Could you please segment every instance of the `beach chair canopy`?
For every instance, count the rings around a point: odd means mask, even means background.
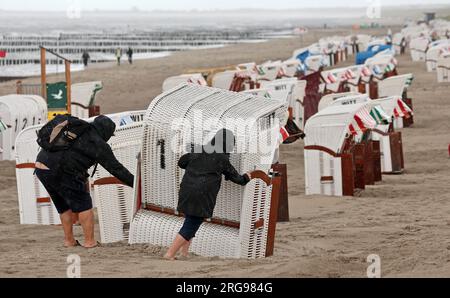
[[[376,127],[376,121],[370,116],[370,112],[368,109],[368,105],[365,101],[364,103],[341,105],[332,105],[324,109],[309,119],[306,124],[305,129],[306,138],[305,139],[305,146],[319,146],[338,154],[342,152],[345,139],[351,134],[358,130],[362,131]]]
[[[162,87],[163,91],[163,92],[171,89],[181,84],[186,83],[191,83],[206,86],[208,85],[205,79],[202,75],[201,73],[196,73],[194,74],[185,74],[177,76],[170,77],[165,80]]]
[[[379,53],[384,51],[387,50],[392,50],[392,46],[388,45],[373,45],[369,47],[367,51],[361,52],[357,54],[356,59],[356,64],[359,65],[365,64],[365,63],[368,59],[373,57]]]

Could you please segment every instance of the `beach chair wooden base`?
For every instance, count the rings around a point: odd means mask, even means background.
[[[288,188],[287,165],[285,164],[276,164],[272,166],[274,171],[279,173],[280,175],[281,181],[279,199],[278,218],[278,222],[288,222],[290,221],[289,212],[289,203]]]

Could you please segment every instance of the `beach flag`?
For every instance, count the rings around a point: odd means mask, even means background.
[[[0,58],[6,58],[6,56],[7,52],[3,50],[0,50]]]

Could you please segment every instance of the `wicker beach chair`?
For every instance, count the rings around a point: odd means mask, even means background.
[[[334,104],[324,109],[309,119],[305,127],[305,171],[306,195],[312,195],[317,194],[339,196],[353,196],[356,188],[364,189],[365,185],[364,177],[365,173],[365,156],[366,149],[364,144],[357,144],[368,131],[376,126],[376,122],[370,115],[367,102],[359,102],[354,104]]]
[[[448,82],[450,82],[450,50],[449,52],[445,52],[440,55],[437,62],[437,79],[439,83]]]
[[[185,74],[177,76],[170,77],[165,80],[162,87],[163,91],[164,92],[184,83],[189,83],[198,84],[203,86],[207,86],[208,84],[204,77],[203,77],[201,73],[194,73],[192,74]]]
[[[252,96],[251,94],[237,93],[187,84],[180,86],[161,95],[153,101],[147,112],[144,128],[141,158],[137,170],[136,202],[134,206],[135,213],[131,222],[129,240],[129,244],[146,243],[169,247],[184,221],[177,212],[178,191],[184,172],[176,166],[179,159],[191,144],[201,145],[207,142],[213,133],[223,126],[235,133],[237,142],[236,153],[231,155],[231,161],[239,172],[256,171],[254,179],[244,188],[225,181],[219,194],[214,216],[201,227],[192,245],[192,252],[207,257],[242,258],[259,258],[271,255],[273,251],[274,215],[276,203],[272,203],[277,186],[277,178],[269,176],[273,157],[279,144],[271,132],[279,131],[281,125],[280,120],[286,113],[287,107],[278,101]],[[269,144],[266,154],[251,150],[251,146],[264,143]],[[210,122],[208,127],[193,127],[192,124],[198,124],[199,119],[205,119]],[[238,119],[241,124],[232,123]]]
[[[93,196],[98,214],[101,239],[101,243],[113,243],[123,241],[128,239],[128,234],[129,224],[131,220],[134,194],[133,189],[122,185],[118,180],[112,177],[103,167],[99,166],[91,184]],[[143,122],[138,122],[119,127],[112,138],[109,143],[117,159],[132,173],[136,173],[136,158],[141,150]]]
[[[93,107],[95,106],[95,100],[97,95],[103,88],[102,82],[98,81],[92,82],[87,82],[75,84],[72,85],[72,93],[71,114],[74,116],[82,119],[86,119],[91,117],[96,116],[93,111]]]
[[[430,44],[428,49],[426,53],[426,57],[427,71],[430,72],[436,71],[437,67],[437,62],[439,58],[440,55],[445,51],[449,51],[450,49],[450,40],[440,40]]]
[[[59,215],[47,192],[38,179],[34,174],[36,158],[40,148],[36,141],[37,137],[37,132],[41,129],[43,125],[39,125],[30,127],[21,132],[17,138],[15,145],[16,149],[16,172],[18,195],[20,218],[20,223],[24,225],[57,225],[61,223]]]
[[[426,52],[428,48],[430,42],[428,37],[421,36],[416,38],[411,39],[410,44],[411,57],[413,61],[425,61],[426,59]]]
[[[6,125],[11,128],[3,132],[0,136],[0,146],[3,150],[0,153],[0,160],[15,160],[15,148],[16,150],[15,141],[19,134],[26,128],[46,122],[47,116],[47,108],[45,100],[39,96],[29,95],[9,95],[0,97],[0,117]]]

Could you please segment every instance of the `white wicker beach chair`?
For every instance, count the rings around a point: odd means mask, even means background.
[[[199,73],[195,73],[197,74],[185,74],[177,76],[170,77],[165,80],[163,84],[163,92],[164,92],[184,83],[189,83],[198,84],[203,86],[207,86],[207,83],[204,77]]]
[[[427,71],[430,72],[436,71],[438,59],[442,52],[443,52],[450,49],[450,40],[440,40],[430,44],[428,49],[426,53],[426,57]]]
[[[180,86],[163,94],[155,99],[150,106],[147,113],[144,128],[141,160],[136,177],[140,183],[136,188],[135,214],[131,223],[129,238],[129,244],[146,243],[163,246],[169,246],[181,227],[183,220],[177,215],[178,190],[184,173],[177,167],[177,162],[190,143],[200,145],[209,141],[211,133],[222,127],[232,130],[236,136],[237,144],[236,151],[240,154],[232,154],[231,161],[239,172],[259,170],[252,181],[244,188],[225,181],[219,194],[213,219],[203,225],[193,243],[191,252],[208,257],[243,258],[260,258],[267,255],[273,245],[274,224],[273,219],[272,189],[276,184],[267,175],[270,171],[273,155],[278,147],[278,141],[272,139],[272,132],[280,129],[280,120],[288,109],[280,102],[243,93],[235,93],[218,89],[189,85]],[[258,151],[249,151],[250,147],[271,140],[276,142],[268,146],[267,159]],[[207,127],[192,127],[192,123],[197,123],[201,117],[212,123]],[[236,126],[234,122],[239,119],[241,123]]]
[[[318,110],[319,112],[324,109],[330,106],[337,100],[341,98],[347,98],[345,97],[363,95],[357,92],[345,92],[343,93],[333,93],[326,95],[322,97],[319,103]]]
[[[56,209],[53,204],[47,192],[38,179],[34,174],[36,157],[40,149],[36,141],[37,137],[37,132],[41,129],[43,125],[39,125],[30,127],[21,132],[17,138],[15,145],[16,147],[16,174],[18,191],[18,195],[20,218],[20,223],[28,225],[55,225],[60,224],[60,219]]]
[[[307,68],[307,72],[306,75],[319,71],[321,67],[328,66],[325,59],[323,55],[312,55],[314,56],[310,56],[305,60],[305,64]]]
[[[376,124],[375,120],[370,117],[367,102],[352,104],[333,104],[318,113],[308,120],[305,127],[305,171],[306,195],[312,195],[317,194],[337,196],[349,195],[353,195],[354,180],[353,173],[354,170],[353,157],[345,148],[350,135],[354,134],[364,133],[363,130],[375,128]]]
[[[32,95],[10,95],[6,96],[0,97],[0,117],[6,125],[10,127],[10,129],[8,129],[0,135],[0,148],[2,148],[2,152],[0,152],[0,160],[15,160],[15,141],[20,132],[28,127],[46,122],[47,114],[46,102],[41,97]]]
[[[96,204],[99,221],[101,240],[102,243],[113,243],[123,241],[128,239],[128,230],[131,219],[134,194],[133,189],[122,185],[117,179],[112,177],[103,167],[99,166],[94,178],[92,182],[93,198]],[[143,121],[119,127],[112,138],[109,142],[117,159],[132,173],[136,173],[136,158],[141,150]]]
[[[449,52],[445,52],[440,55],[437,62],[437,79],[439,83],[446,82],[450,82],[450,50]]]
[[[282,65],[281,61],[277,61],[273,62],[269,61],[261,65],[257,66],[258,70],[257,82],[258,81],[271,81],[276,80],[279,75],[283,65]]]
[[[282,101],[289,107],[291,115],[294,121],[301,130],[304,126],[304,110],[303,103],[306,91],[307,81],[299,80],[295,78],[289,78],[287,79],[281,79],[261,84],[265,89],[269,91],[270,98],[274,99],[278,99]]]
[[[426,52],[428,48],[428,46],[430,42],[428,37],[416,37],[418,38],[413,38],[410,42],[410,46],[411,56],[413,61],[425,61],[426,59]]]
[[[239,71],[231,70],[230,71],[226,71],[215,74],[212,80],[212,87],[218,88],[226,90],[230,90],[231,86],[236,74]]]
[[[291,60],[287,60],[282,63],[283,72],[285,77],[293,77],[297,74],[300,64],[301,64],[299,60],[295,59],[289,59]]]
[[[88,82],[74,84],[71,87],[72,93],[71,114],[76,117],[83,119],[86,119],[90,117],[89,111],[91,107],[95,105],[95,100],[97,95],[103,88],[102,82],[98,81]]]
[[[402,101],[401,97],[395,96],[373,100],[369,103],[372,108],[375,107],[380,106],[389,118],[389,124],[379,124],[376,128],[372,130],[372,136],[374,140],[380,141],[381,157],[381,167],[383,173],[400,173],[404,171],[403,156],[403,148],[401,138],[398,133],[390,132],[391,123],[397,123],[409,114],[412,114],[412,111],[408,109],[406,104]]]
[[[378,92],[379,98],[385,97],[396,96],[402,96],[404,92],[409,88],[413,78],[413,74],[404,74],[406,75],[395,76],[388,78],[378,82]]]

